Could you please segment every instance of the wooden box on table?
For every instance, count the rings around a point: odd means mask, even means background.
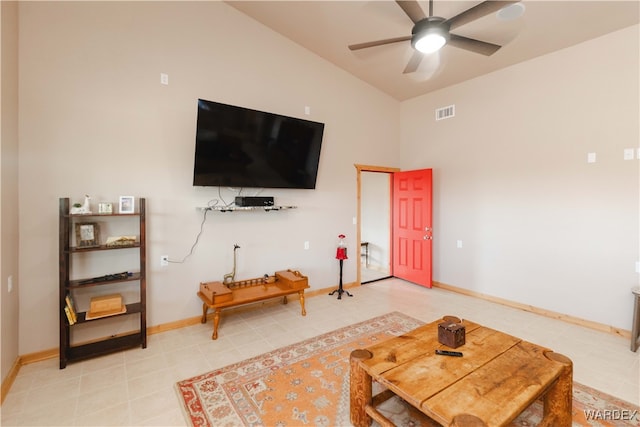
[[[217,304],[233,300],[233,294],[231,290],[221,282],[217,281],[200,283],[200,292],[213,304]]]
[[[446,321],[438,324],[438,342],[451,348],[456,348],[461,346],[465,344],[465,326],[461,323]]]
[[[288,270],[284,271],[279,271],[275,273],[276,278],[276,282],[280,288],[287,289],[303,289],[308,287],[308,279],[305,275],[304,277],[299,271]]]

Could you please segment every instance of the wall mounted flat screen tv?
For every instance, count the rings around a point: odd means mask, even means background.
[[[324,124],[316,122],[199,99],[198,101],[193,186],[219,186],[238,187],[315,189],[324,128]]]

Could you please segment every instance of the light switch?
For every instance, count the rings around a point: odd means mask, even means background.
[[[589,152],[587,156],[587,162],[590,163],[595,163],[596,161],[596,153],[594,152]]]
[[[633,160],[635,156],[635,150],[632,148],[626,148],[628,149],[624,149],[624,154],[623,156],[624,160]]]

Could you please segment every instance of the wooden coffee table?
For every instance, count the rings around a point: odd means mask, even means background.
[[[373,418],[383,426],[392,425],[375,407],[395,394],[438,423],[445,426],[502,426],[508,424],[537,399],[543,397],[544,417],[539,426],[570,427],[572,422],[572,381],[573,365],[571,359],[550,350],[478,324],[465,320],[466,343],[454,350],[438,343],[438,325],[442,319],[365,349],[353,350],[350,359],[350,415],[352,424],[357,427],[369,426]],[[463,357],[435,355],[435,349],[463,352]],[[376,396],[372,396],[372,379],[388,389]]]

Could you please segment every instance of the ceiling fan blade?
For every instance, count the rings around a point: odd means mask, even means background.
[[[421,61],[423,57],[422,53],[418,51],[414,51],[412,56],[406,66],[402,74],[406,74],[415,72],[420,64]]]
[[[485,1],[445,21],[445,23],[449,24],[451,30],[478,19],[499,10],[508,5],[519,2],[521,0],[513,0],[497,1],[491,0],[489,1]]]
[[[448,45],[467,50],[476,53],[484,55],[489,56],[493,54],[502,47],[502,46],[494,44],[453,34],[450,34],[450,38],[448,42]]]
[[[414,24],[421,20],[427,18],[424,12],[416,0],[396,0],[396,2],[408,16],[412,20]]]
[[[411,36],[404,36],[376,41],[362,43],[349,45],[348,48],[353,51],[371,47],[379,46],[389,44],[405,41],[411,40]]]

